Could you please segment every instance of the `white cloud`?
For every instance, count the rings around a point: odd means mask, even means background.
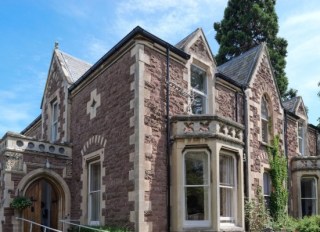
[[[318,46],[320,43],[320,9],[314,8],[312,4],[308,5],[304,4],[304,8],[299,11],[291,11],[280,23],[280,34],[288,40],[288,51],[286,72],[289,79],[290,87],[298,89],[298,94],[302,96],[305,104],[309,109],[309,122],[316,124],[316,120],[320,115],[319,108],[320,100],[317,96],[317,92],[320,90],[317,84],[320,80],[320,46]]]
[[[218,14],[219,16],[221,13],[221,7],[225,5],[227,1],[225,0],[217,0],[213,1],[205,0],[201,1],[187,0],[186,1],[172,0],[146,1],[142,0],[132,0],[128,1],[122,1],[117,5],[116,14],[117,19],[113,30],[118,32],[122,37],[133,28],[138,25],[142,27],[161,38],[170,42],[173,43],[177,42],[189,33],[190,33],[198,27],[203,27],[209,24],[212,27],[214,17]]]

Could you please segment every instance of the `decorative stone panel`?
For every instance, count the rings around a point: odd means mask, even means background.
[[[243,144],[243,135],[244,129],[243,125],[239,124],[235,122],[224,119],[218,116],[198,115],[191,115],[189,116],[176,116],[172,117],[172,139],[179,138],[188,138],[195,137],[193,138],[214,137],[226,141],[235,142],[233,143]]]
[[[314,170],[320,170],[320,157],[294,157],[291,162],[291,171],[293,172],[297,171]]]
[[[7,152],[4,154],[5,158],[5,171],[22,171],[23,169],[23,158],[21,153],[9,152]]]

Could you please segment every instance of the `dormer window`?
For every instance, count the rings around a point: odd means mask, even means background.
[[[58,105],[57,101],[53,101],[51,105],[51,141],[54,142],[57,140],[58,128]]]
[[[304,155],[304,127],[302,122],[298,122],[298,133],[297,135],[298,139],[299,153],[302,155]]]
[[[269,137],[268,133],[269,117],[268,104],[265,96],[263,96],[261,102],[261,130],[262,140],[264,143],[268,143]]]
[[[207,77],[206,72],[202,69],[196,66],[192,65],[191,68],[191,89],[193,97],[192,106],[191,106],[193,115],[194,114],[203,114],[207,113]]]

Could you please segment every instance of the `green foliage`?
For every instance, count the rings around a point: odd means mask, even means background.
[[[297,227],[296,226],[297,231],[302,232],[319,232],[320,230],[320,217],[318,214],[317,216],[307,217],[305,217],[299,221]]]
[[[271,219],[267,210],[265,207],[264,197],[263,197],[261,188],[262,187],[258,186],[256,194],[257,198],[253,199],[250,201],[245,201],[245,217],[246,221],[249,225],[250,231],[262,231],[265,229],[270,227],[270,225]]]
[[[297,96],[298,90],[290,88],[287,92],[284,93],[282,99],[285,100],[289,100]]]
[[[268,46],[271,63],[273,67],[278,86],[281,96],[283,96],[287,89],[288,84],[288,80],[285,73],[285,69],[286,63],[285,58],[287,54],[287,41],[283,38],[277,37],[278,29],[278,18],[275,11],[275,6],[276,0],[229,0],[228,5],[224,13],[224,17],[221,22],[214,22],[214,28],[217,33],[215,37],[219,45],[220,45],[216,60],[219,65],[224,63],[229,60],[256,46],[262,42],[266,42]]]
[[[270,175],[273,188],[270,197],[270,213],[274,221],[277,222],[284,219],[282,218],[287,216],[287,209],[288,195],[286,187],[285,189],[285,185],[287,178],[287,161],[285,156],[280,152],[279,141],[279,136],[275,136],[274,138],[272,147],[268,148],[269,159],[270,169]]]
[[[295,232],[298,225],[298,220],[297,220],[293,218],[288,216],[283,216],[279,221],[275,222],[273,221],[271,224],[271,228],[272,226],[273,231],[284,231],[288,232],[290,231]]]
[[[32,201],[28,198],[23,196],[17,196],[17,198],[16,196],[10,204],[10,207],[15,209],[22,210],[26,208],[31,206],[32,205]]]
[[[86,227],[89,227],[94,228],[92,229],[86,228],[80,228],[80,230],[78,226],[71,226],[68,230],[68,232],[97,232],[93,229],[98,229],[101,231],[110,232],[127,232],[131,231],[127,229],[122,227],[103,226],[90,226],[86,225]]]

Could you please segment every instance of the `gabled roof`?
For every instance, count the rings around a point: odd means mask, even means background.
[[[222,74],[232,79],[242,86],[247,86],[250,81],[251,77],[253,73],[252,73],[255,67],[259,57],[259,55],[265,45],[264,43],[261,44],[247,51],[227,62],[217,67],[217,71]]]
[[[203,41],[208,54],[207,54],[209,59],[213,61],[215,64],[216,66],[216,60],[215,62],[214,56],[212,52],[202,28],[197,28],[197,29],[183,39],[175,45],[176,48],[181,49],[181,50],[186,52],[189,53],[189,48],[194,45],[195,41],[201,37],[201,38]]]
[[[89,70],[92,65],[86,62],[72,56],[58,49],[55,49],[55,51],[57,55],[59,58],[60,62],[62,62],[64,67],[65,67],[69,75],[67,75],[68,81],[71,84],[75,82],[88,70]]]
[[[307,119],[308,117],[305,106],[303,102],[303,100],[301,96],[298,96],[282,102],[282,104],[285,110],[290,113],[300,118],[302,117],[303,118]]]
[[[184,50],[189,41],[196,35],[199,30],[200,30],[202,29],[198,28],[197,29],[183,39],[174,46],[177,47],[179,49]]]
[[[288,100],[283,101],[282,104],[285,109],[286,110],[290,112],[291,113],[295,114],[295,112],[299,102],[299,98],[301,97],[294,97]]]

